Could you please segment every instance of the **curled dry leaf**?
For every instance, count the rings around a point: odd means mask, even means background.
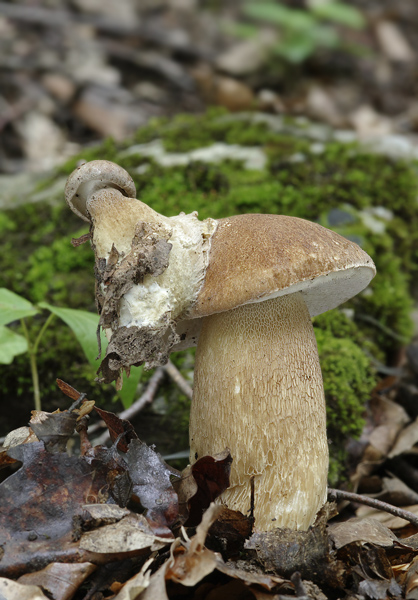
[[[28,427],[21,427],[8,433],[4,440],[3,449],[7,449],[18,445],[26,443],[30,443],[34,441],[39,441],[33,431]]]
[[[96,530],[84,533],[80,540],[80,548],[96,553],[125,553],[149,548],[152,551],[158,550],[162,548],[171,541],[166,538],[162,538],[155,535],[144,516],[133,513],[131,513],[126,516],[116,523],[105,525]]]
[[[73,435],[78,417],[78,413],[66,411],[57,411],[53,413],[49,413],[42,411],[32,411],[32,417],[30,421],[30,426],[40,441],[44,442],[46,451],[53,453],[61,453],[65,451],[68,440]]]
[[[48,594],[48,596],[58,600],[70,600],[74,595],[80,586],[96,569],[95,564],[87,563],[70,564],[62,563],[52,563],[40,571],[26,574],[20,577],[18,582],[27,586],[38,586]]]
[[[383,477],[381,481],[382,485],[382,488],[380,492],[376,494],[370,494],[372,497],[396,506],[405,506],[407,505],[418,504],[418,493],[405,484],[402,480],[393,476],[391,477]]]
[[[25,585],[0,576],[0,598],[3,600],[48,600],[48,598],[41,590],[38,586]]]
[[[138,439],[134,439],[130,442],[128,451],[126,455],[126,460],[133,485],[133,497],[138,499],[142,507],[147,510],[146,515],[147,520],[156,534],[171,538],[173,537],[169,528],[178,520],[178,498],[171,482],[171,477],[179,473],[168,466],[159,454]]]
[[[121,519],[130,514],[129,509],[113,504],[91,504],[83,506],[83,512],[82,516],[85,528],[91,529],[102,525],[106,525],[118,522]]]
[[[196,529],[196,533],[191,539],[187,538],[183,540],[176,539],[171,546],[170,557],[164,565],[155,573],[151,577],[148,588],[141,596],[141,600],[168,600],[166,588],[166,582],[171,581],[186,587],[196,586],[208,575],[216,570],[231,578],[229,582],[216,589],[216,598],[249,597],[249,590],[260,593],[260,588],[269,591],[284,583],[285,579],[252,570],[251,572],[238,567],[233,563],[224,563],[221,555],[205,547],[205,541],[209,531],[222,511],[222,506],[212,503],[204,514],[201,522]],[[234,595],[236,591],[238,595]]]
[[[408,599],[412,599],[417,596],[418,584],[418,557],[415,557],[409,565],[405,565],[406,569],[405,582],[405,597]]]
[[[352,574],[358,582],[358,591],[368,598],[376,600],[393,596],[397,598],[402,596],[402,586],[404,586],[408,576],[414,577],[418,545],[414,538],[400,539],[384,525],[375,519],[371,518],[353,519],[346,522],[331,524],[328,528],[332,542],[337,552],[337,557],[345,563],[348,575]]]
[[[7,450],[12,447],[22,444],[30,443],[39,441],[34,432],[28,427],[21,427],[8,433],[4,441],[3,447],[0,451],[0,469],[7,466],[18,462],[8,454]]]
[[[58,388],[66,395],[73,400],[77,400],[81,395],[81,393],[79,392],[69,384],[58,378],[56,381]]]
[[[359,592],[371,600],[380,600],[388,597],[400,598],[402,595],[402,590],[399,584],[398,584],[393,577],[389,580],[376,580],[366,579],[359,583]]]
[[[375,390],[370,405],[371,416],[366,433],[362,436],[365,447],[360,461],[357,465],[355,473],[350,477],[355,490],[360,485],[363,478],[371,475],[382,462],[386,459],[402,429],[409,423],[410,419],[406,412],[400,405],[385,397],[380,395],[380,388],[378,384]],[[380,387],[384,385],[381,381]]]
[[[148,570],[154,559],[151,558],[145,562],[139,573],[126,582],[120,591],[115,597],[114,600],[136,600],[140,593],[146,589],[149,585],[150,579],[151,574],[149,570]],[[154,600],[159,600],[156,596]]]
[[[193,586],[214,570],[218,560],[222,561],[221,556],[204,547],[204,543],[209,529],[219,514],[220,507],[212,503],[204,514],[201,522],[197,527],[195,536],[190,540],[182,541],[178,538],[172,543],[169,560],[155,573],[151,576],[149,586],[143,593],[140,600],[168,600],[166,589],[166,580],[174,581],[188,587]]]
[[[246,570],[237,567],[235,563],[231,562],[225,563],[218,561],[216,569],[232,578],[238,579],[246,583],[247,586],[252,584],[257,585],[267,590],[271,590],[277,586],[286,582],[286,579],[261,572],[251,571]]]
[[[78,422],[92,411],[95,405],[95,401],[91,401],[85,400],[78,409],[77,409],[73,412],[76,412],[78,416],[77,417],[77,422]]]
[[[393,447],[388,455],[389,458],[392,458],[410,450],[418,441],[418,417],[417,419],[405,427],[400,433]]]
[[[203,512],[208,508],[210,504],[226,490],[229,485],[229,481],[232,459],[229,449],[225,449],[224,451],[213,456],[205,456],[201,458],[193,464],[185,468],[181,474],[181,478],[175,484],[175,488],[178,495],[180,512],[181,517],[186,526],[196,526],[201,520]]]
[[[204,511],[229,485],[229,476],[232,459],[228,449],[214,456],[203,457],[180,473],[168,465],[156,451],[139,440],[130,422],[119,418],[114,413],[95,407],[96,411],[107,424],[112,441],[116,442],[119,450],[126,453],[125,458],[132,483],[133,500],[137,500],[146,511],[146,517],[156,534],[173,537],[169,529],[180,519],[190,527],[198,524]]]
[[[125,505],[132,495],[132,500],[139,502],[142,508],[146,509],[146,518],[157,535],[162,535],[172,539],[173,537],[169,528],[178,520],[178,498],[171,481],[172,476],[179,477],[180,473],[169,466],[155,450],[139,440],[130,422],[119,418],[114,413],[95,407],[96,411],[107,424],[112,441],[117,442],[117,448],[125,454],[125,460],[131,486],[127,491]],[[113,486],[113,492],[117,491]]]
[[[95,406],[95,410],[107,425],[112,442],[116,442],[121,434],[125,434],[119,439],[118,446],[118,450],[126,453],[128,450],[130,441],[138,438],[131,423],[127,420],[121,419],[113,413],[99,408]]]

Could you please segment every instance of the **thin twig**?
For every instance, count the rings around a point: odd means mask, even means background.
[[[154,398],[159,386],[164,378],[165,375],[163,367],[158,367],[155,371],[149,381],[146,389],[142,395],[127,409],[121,412],[119,415],[119,418],[128,420],[134,416],[143,409],[146,405],[151,403]]]
[[[192,399],[193,391],[191,387],[187,382],[173,363],[169,360],[164,367],[165,371],[169,376],[176,384],[183,393],[190,399]]]
[[[148,404],[152,402],[159,387],[165,375],[165,371],[163,367],[159,367],[155,371],[149,381],[146,389],[142,395],[127,409],[118,414],[120,419],[128,420],[132,418],[144,408]],[[104,445],[110,438],[108,430],[106,430],[100,437],[96,439],[94,445]],[[95,424],[97,425],[89,428],[89,432],[90,434],[100,426],[100,424]]]
[[[330,488],[328,488],[328,499],[332,501],[335,500],[345,500],[366,505],[379,510],[389,513],[408,521],[418,527],[418,516],[411,512],[392,505],[374,498],[372,498],[358,494]]]

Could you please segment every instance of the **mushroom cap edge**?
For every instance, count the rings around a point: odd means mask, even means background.
[[[193,319],[233,309],[245,304],[258,302],[290,293],[301,292],[312,317],[338,306],[365,289],[376,273],[375,265],[369,255],[355,243],[320,225],[300,218],[281,215],[247,214],[221,219],[211,241],[210,257],[205,279],[196,301],[186,318]]]

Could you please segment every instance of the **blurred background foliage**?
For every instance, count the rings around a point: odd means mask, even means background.
[[[279,57],[289,63],[301,63],[313,55],[319,49],[342,49],[353,52],[366,51],[359,45],[347,45],[341,38],[338,29],[335,25],[339,25],[357,30],[363,28],[366,23],[361,11],[345,2],[330,0],[309,0],[305,9],[299,8],[293,8],[289,5],[272,1],[266,2],[251,1],[243,3],[242,12],[243,18],[248,17],[249,21],[236,21],[225,25],[226,29],[237,36],[246,39],[253,39],[260,35],[260,26],[267,24],[276,28],[276,38],[270,45],[270,57]]]

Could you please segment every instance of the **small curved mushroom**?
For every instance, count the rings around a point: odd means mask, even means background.
[[[341,304],[364,289],[376,273],[370,257],[356,244],[321,226],[298,218],[276,215],[245,215],[199,222],[195,213],[168,218],[158,214],[138,200],[126,198],[118,188],[97,191],[97,185],[83,180],[83,190],[95,190],[77,210],[91,220],[98,276],[98,301],[102,325],[107,329],[110,340],[102,371],[105,382],[115,378],[121,369],[143,362],[154,365],[165,361],[172,349],[184,348],[197,343],[195,382],[190,424],[191,463],[206,454],[214,454],[229,446],[233,459],[230,487],[221,498],[231,508],[248,514],[253,489],[255,528],[264,532],[276,527],[307,529],[326,500],[328,459],[323,385],[311,317]],[[86,178],[92,176],[88,166],[82,165]],[[70,184],[72,198],[77,187]]]
[[[85,221],[90,222],[87,211],[87,202],[88,198],[98,191],[105,189],[114,189],[119,191],[123,196],[130,197],[136,197],[136,192],[135,185],[130,175],[124,170],[114,163],[104,160],[96,160],[82,165],[71,174],[67,181],[65,189],[65,196],[67,203],[73,212]]]
[[[127,197],[126,193],[136,194],[132,178],[120,167],[107,161],[93,161],[82,165],[69,176],[65,191],[66,201],[73,211],[91,224],[91,237],[96,259],[96,299],[100,316],[100,322],[110,342],[100,368],[102,381],[110,382],[116,379],[120,382],[121,369],[144,363],[150,368],[166,362],[173,345],[180,343],[180,348],[193,345],[196,337],[195,323],[188,324],[176,333],[176,326],[195,302],[203,281],[209,258],[210,239],[216,228],[216,220],[210,219],[200,222],[195,213],[167,218],[136,199]]]

